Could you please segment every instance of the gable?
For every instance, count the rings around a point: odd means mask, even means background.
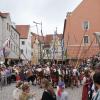
[[[28,25],[16,25],[16,29],[20,34],[20,38],[28,38],[28,35],[30,26]]]

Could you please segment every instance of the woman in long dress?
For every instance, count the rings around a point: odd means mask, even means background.
[[[89,73],[89,71],[87,69],[84,74],[83,83],[83,87],[82,96],[82,100],[88,100],[88,98],[89,94],[88,96],[89,88],[91,80]]]

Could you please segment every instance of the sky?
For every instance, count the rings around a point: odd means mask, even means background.
[[[41,23],[42,21],[42,27],[43,33],[44,35],[49,34],[54,34],[54,32],[56,29],[57,26],[57,33],[63,33],[64,19],[66,18],[67,12],[73,11],[80,3],[83,0],[0,0],[0,11],[3,12],[9,12],[11,17],[12,22],[14,22],[16,24],[26,25],[27,24],[31,26],[31,30],[34,32],[36,32],[36,28],[35,23],[32,22],[34,21],[38,23]],[[38,28],[39,32],[38,34],[40,34],[40,24],[38,24]]]

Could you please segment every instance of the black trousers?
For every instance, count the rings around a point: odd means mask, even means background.
[[[34,78],[35,77],[31,76],[27,78],[27,81],[30,82],[31,81],[33,85],[34,81]]]

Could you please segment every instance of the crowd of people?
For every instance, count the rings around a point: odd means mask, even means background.
[[[28,64],[23,66],[20,66],[16,65],[7,67],[4,65],[3,64],[0,68],[0,85],[2,86],[11,84],[12,82],[16,82],[16,88],[13,92],[13,94],[14,100],[33,100],[30,98],[32,98],[36,95],[33,91],[33,93],[30,93],[30,87],[29,83],[31,82],[32,85],[38,85],[41,87],[39,88],[44,88],[44,90],[41,100],[68,100],[68,94],[66,90],[65,92],[65,88],[70,87],[73,89],[74,87],[78,87],[77,88],[81,85],[83,85],[82,94],[82,100],[100,100],[100,63],[100,55],[96,55],[96,56],[83,60],[80,64],[81,65],[75,66],[70,64],[66,65],[60,65],[54,64],[51,66],[46,64],[44,65],[32,65]],[[57,88],[57,93],[55,93],[54,88]]]
[[[85,71],[84,70],[83,85],[82,96],[82,100],[100,100],[100,54],[98,54],[94,56],[83,60],[82,64],[80,65],[84,67]]]
[[[53,87],[56,87],[60,78],[61,79],[64,81],[65,85],[65,87],[71,86],[71,87],[76,86],[78,87],[79,83],[78,85],[79,81],[81,85],[82,83],[81,84],[82,80],[82,73],[83,75],[82,71],[84,71],[82,67],[81,70],[79,67],[78,69],[74,67],[69,65],[65,66],[64,64],[64,66],[52,65],[51,67],[47,65],[38,65],[34,66],[36,65],[30,66],[32,65],[18,66],[14,65],[13,67],[9,66],[11,67],[5,67],[4,64],[1,68],[0,66],[0,72],[1,80],[4,86],[5,85],[6,85],[18,80],[32,82],[32,85],[36,85],[36,84],[40,85],[41,88],[41,80],[44,78],[48,79],[51,83],[52,81]]]

